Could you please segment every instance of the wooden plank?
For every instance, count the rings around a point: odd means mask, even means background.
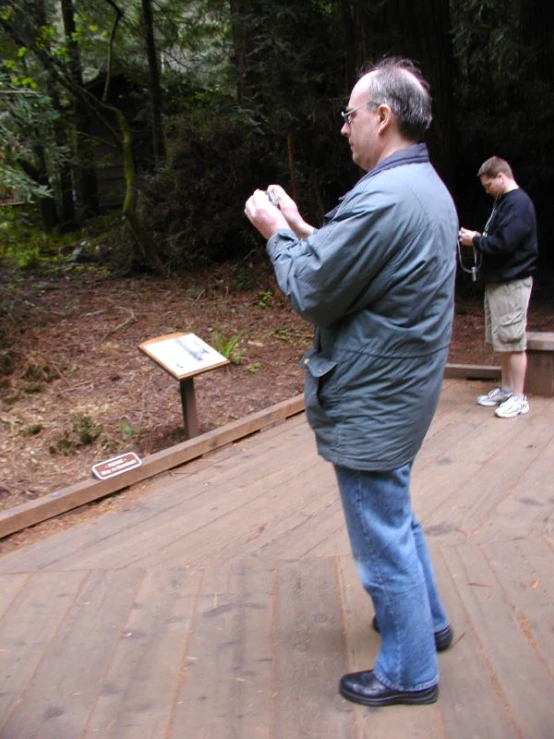
[[[433,458],[448,454],[456,443],[470,435],[486,420],[486,413],[481,409],[476,408],[475,395],[487,386],[481,383],[476,384],[450,381],[443,390],[436,414],[425,438],[423,446],[416,458],[416,466],[422,467],[427,458]]]
[[[527,332],[527,349],[530,350],[539,351],[554,352],[554,332],[544,332]]]
[[[501,374],[501,370],[499,366],[475,365],[447,363],[443,376],[447,379],[482,379],[495,380],[500,379]]]
[[[22,589],[30,576],[23,574],[0,575],[0,619],[10,606],[15,598]]]
[[[29,578],[23,577],[26,585],[17,593],[12,589],[15,598],[0,622],[0,736],[22,737],[43,736],[40,731],[36,734],[24,732],[20,707],[25,705],[30,712],[34,709],[27,701],[27,689],[48,648],[87,576],[84,572],[68,573],[39,573]],[[41,710],[46,710],[46,702],[43,697],[38,697]],[[21,586],[22,575],[11,582]],[[8,577],[2,577],[2,585],[6,584]],[[15,711],[18,715],[10,721]],[[61,663],[56,669],[64,669]],[[12,732],[5,727],[9,723]]]
[[[425,521],[427,531],[453,542],[461,542],[465,536],[475,532],[499,502],[510,492],[505,480],[516,481],[533,462],[537,455],[542,439],[551,435],[549,415],[535,411],[533,416],[529,415],[510,423],[491,416],[471,435],[464,438],[454,446],[447,457],[437,459],[435,465],[417,474],[414,470],[414,498],[420,518]],[[526,443],[521,445],[521,433],[525,433]],[[440,491],[439,497],[429,493],[435,489]]]
[[[537,454],[532,463],[510,488],[510,494],[495,507],[486,526],[479,531],[479,541],[483,543],[499,540],[512,540],[524,537],[529,538],[542,537],[554,520],[554,477],[552,473],[552,460],[554,456],[554,435],[545,435],[541,444],[537,446]]]
[[[324,557],[333,556],[342,557],[350,555],[350,547],[343,513],[341,509],[341,514],[337,513],[335,520],[336,526],[330,528],[328,532],[321,532],[326,534],[317,545],[310,550],[310,556],[315,557]]]
[[[141,467],[105,481],[84,480],[7,511],[0,512],[0,538],[53,517],[77,507],[112,494],[167,470],[186,463],[200,456],[290,417],[302,412],[304,408],[303,395],[289,400],[230,424],[147,457]]]
[[[478,489],[480,495],[476,495],[470,505],[465,506],[462,523],[462,528],[473,536],[477,536],[487,527],[496,528],[495,508],[508,497],[514,488],[532,468],[538,459],[541,446],[545,440],[553,439],[552,422],[550,417],[546,416],[539,422],[536,418],[534,423],[521,425],[521,432],[525,440],[517,454],[509,447],[502,450],[484,467],[480,474]],[[464,508],[457,505],[456,509],[460,514]],[[506,484],[507,479],[511,482]]]
[[[136,739],[143,736],[152,739],[165,739],[169,726],[176,690],[179,683],[202,573],[188,568],[176,568],[165,570],[148,570],[139,588],[107,672],[102,678],[102,690],[86,728],[85,736],[119,739]]]
[[[102,680],[119,639],[123,638],[122,627],[127,621],[138,583],[142,575],[139,571],[121,570],[121,571],[91,573],[50,642],[44,655],[4,728],[6,737],[39,737],[43,739],[56,739],[80,736],[102,687]],[[82,577],[80,572],[62,574],[64,583]],[[51,610],[57,605],[48,597],[46,609],[46,625]],[[53,575],[45,573],[39,577],[52,579]],[[34,624],[28,623],[28,628],[37,629]],[[67,605],[67,599],[62,599],[62,604]]]
[[[471,621],[471,628],[478,640],[481,653],[487,656],[490,672],[490,678],[509,718],[515,723],[517,736],[545,738],[552,736],[552,698],[554,687],[552,676],[537,659],[527,640],[522,634],[507,595],[501,588],[486,560],[476,545],[467,545],[463,547],[443,547],[441,551]]]
[[[525,382],[525,389],[527,393],[551,398],[554,394],[554,354],[550,352],[529,351],[527,353],[527,368]]]
[[[322,503],[318,496],[314,496],[312,490],[320,481],[320,465],[316,463],[305,472],[302,479],[308,489],[301,488],[295,497],[285,495],[296,475],[293,471],[277,472],[269,479],[263,478],[250,485],[248,491],[243,491],[248,497],[248,504],[228,507],[221,503],[215,513],[207,503],[204,519],[192,525],[184,519],[175,521],[168,534],[168,542],[164,549],[148,553],[148,561],[154,566],[164,566],[175,559],[198,565],[206,561],[222,563],[242,558],[250,554],[269,559],[266,547],[281,534],[285,535],[292,531],[303,530],[303,526],[308,519],[321,509]],[[210,536],[206,537],[205,528],[209,524]],[[140,564],[142,556],[135,563]]]
[[[549,672],[554,676],[554,641],[552,637],[554,626],[554,581],[552,575],[553,554],[551,548],[542,540],[532,537],[523,539],[497,541],[486,544],[482,548],[490,565],[512,606],[521,633],[533,651],[537,660],[542,663]]]
[[[120,566],[137,566],[143,561],[150,567],[174,562],[176,556],[179,562],[202,564],[204,555],[212,559],[212,553],[220,541],[224,546],[236,533],[230,526],[230,517],[244,529],[244,525],[248,526],[253,507],[264,505],[259,497],[268,494],[278,503],[279,496],[274,493],[274,480],[288,479],[288,490],[296,475],[295,469],[284,467],[279,457],[265,465],[260,465],[259,458],[246,455],[244,468],[238,466],[231,471],[226,470],[211,484],[191,488],[189,497],[179,485],[175,487],[176,496],[174,504],[168,508],[165,504],[158,514],[155,508],[146,516],[140,516],[134,523],[130,515],[126,519],[125,535],[102,536],[94,543],[87,547],[86,551],[68,552],[64,558],[58,560],[55,567],[112,567],[115,561]],[[301,463],[302,447],[298,445],[296,449],[291,451],[289,462],[298,454],[298,464]],[[237,475],[235,486],[229,479]],[[206,537],[206,530],[209,526],[211,535]],[[168,485],[165,492],[171,492]],[[313,466],[318,462],[314,457]],[[180,492],[181,501],[177,500]]]
[[[343,621],[345,633],[347,663],[346,672],[372,669],[380,648],[380,637],[371,627],[374,610],[370,597],[363,589],[351,557],[343,557],[338,560],[340,589],[343,608]],[[400,706],[392,706],[382,709],[365,707],[344,701],[345,706],[349,706],[355,718],[357,732],[347,735],[361,739],[389,739],[393,737],[409,737],[415,739],[437,738],[443,735],[439,713],[436,704],[416,707]]]
[[[276,723],[273,737],[277,739],[306,738],[330,739],[353,736],[352,708],[337,693],[338,680],[345,670],[345,652],[335,562],[331,558],[317,560],[280,562],[278,566],[278,582],[275,631],[276,645],[275,663],[276,685],[275,708]]]
[[[317,496],[312,496],[313,502],[318,502],[318,506],[308,509],[303,506],[302,511],[305,516],[303,521],[299,521],[286,532],[284,520],[277,529],[272,525],[267,527],[268,533],[275,535],[260,547],[259,554],[265,557],[280,559],[301,559],[317,556],[338,556],[346,554],[350,551],[345,528],[343,511],[336,487],[336,483],[326,483],[331,486],[327,489],[322,480]],[[338,538],[341,543],[337,545],[337,531],[342,535]],[[326,546],[331,538],[333,542],[331,546]]]
[[[323,739],[402,736],[439,738],[547,736],[552,680],[552,589],[550,578],[553,489],[551,461],[554,444],[551,399],[534,398],[530,415],[511,422],[501,421],[473,403],[481,383],[446,382],[434,424],[414,469],[414,494],[428,520],[436,513],[435,536],[430,538],[439,584],[459,642],[440,657],[441,695],[434,706],[369,709],[344,702],[337,694],[338,679],[344,671],[372,666],[380,639],[371,629],[372,606],[359,584],[350,555],[332,467],[316,457],[312,434],[302,416],[152,480],[127,508],[0,558],[0,569],[8,574],[49,567],[49,573],[0,575],[0,659],[4,645],[4,626],[28,639],[30,613],[41,606],[48,632],[37,647],[29,640],[15,668],[23,670],[14,682],[5,668],[16,702],[0,713],[7,726],[1,737],[145,736],[162,737],[317,737]],[[30,596],[36,577],[49,577],[59,585],[74,577],[85,586],[70,609],[70,601],[49,620],[56,589],[42,585],[39,599]],[[486,500],[485,526],[473,530],[473,540],[462,547],[441,546],[456,540],[461,505],[467,500],[469,518],[492,489],[493,500]],[[189,560],[209,567],[194,601],[200,571],[189,566],[187,580],[173,591],[171,565]],[[125,575],[124,569],[90,576],[77,567],[134,568],[137,561],[162,565],[158,569]],[[275,558],[306,560],[275,563]]]
[[[182,464],[194,458],[256,432],[266,427],[303,411],[304,405],[303,396],[296,397],[222,427],[147,457],[140,467],[108,480],[97,482],[86,480],[46,495],[30,502],[0,513],[0,538],[97,499],[104,497],[161,472]]]
[[[466,739],[470,737],[485,737],[489,739],[519,739],[521,736],[515,723],[506,712],[504,703],[495,683],[494,670],[486,653],[482,649],[478,638],[480,623],[473,623],[466,610],[464,600],[457,586],[458,572],[449,572],[443,555],[444,548],[430,547],[438,588],[454,632],[453,646],[446,652],[439,654],[440,684],[440,694],[438,704],[444,728],[444,735],[451,739]]]
[[[273,602],[274,574],[272,565],[262,563],[256,567],[238,564],[227,567],[218,567],[207,571],[203,581],[192,634],[187,644],[186,671],[176,697],[169,735],[177,739],[184,737],[208,739],[246,738],[259,739],[273,739],[273,718],[275,686],[273,675],[275,652],[272,635],[274,624]]]
[[[53,539],[39,542],[23,551],[10,553],[0,560],[0,570],[12,572],[36,568],[57,567],[70,567],[75,559],[83,567],[87,554],[94,566],[100,564],[93,558],[98,551],[105,555],[108,568],[112,566],[117,547],[125,545],[130,533],[140,535],[141,531],[159,530],[166,542],[167,533],[165,527],[174,517],[173,508],[177,506],[182,516],[193,517],[196,510],[201,509],[209,502],[215,508],[219,496],[227,505],[235,501],[229,492],[248,485],[248,481],[264,474],[269,477],[271,472],[282,468],[284,462],[275,452],[283,446],[283,438],[290,445],[290,449],[285,448],[290,464],[298,454],[308,459],[310,452],[315,459],[311,435],[308,440],[302,432],[303,415],[290,422],[291,426],[278,425],[249,440],[244,447],[239,443],[232,446],[233,464],[224,463],[219,455],[199,467],[201,460],[193,462],[194,473],[190,474],[187,467],[160,477],[150,485],[151,491],[147,497],[146,490],[139,499],[131,502],[124,510],[124,515],[109,513],[101,518],[63,532]],[[267,459],[261,467],[258,454]],[[136,546],[129,556],[136,557]],[[228,447],[225,451],[225,459],[229,451]],[[119,537],[123,531],[127,536]]]

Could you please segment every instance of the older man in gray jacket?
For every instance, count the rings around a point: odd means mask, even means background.
[[[374,628],[382,633],[381,647],[373,669],[344,675],[339,683],[342,696],[370,706],[432,703],[438,697],[438,670],[435,650],[449,647],[453,634],[439,597],[423,532],[412,511],[410,497],[410,470],[436,410],[451,333],[458,220],[452,199],[429,161],[427,150],[421,140],[431,121],[431,100],[427,85],[410,61],[388,58],[364,74],[353,88],[341,132],[348,140],[354,161],[367,172],[317,229],[304,222],[291,198],[277,184],[268,188],[272,203],[264,191],[256,191],[246,203],[245,214],[268,241],[267,247],[279,285],[295,310],[315,326],[314,348],[302,359],[306,372],[305,392],[307,416],[316,436],[319,453],[335,466],[355,563],[362,582],[375,607]]]

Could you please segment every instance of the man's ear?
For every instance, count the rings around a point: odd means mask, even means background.
[[[378,107],[379,125],[379,131],[385,130],[389,126],[392,119],[392,112],[389,106],[383,104]]]

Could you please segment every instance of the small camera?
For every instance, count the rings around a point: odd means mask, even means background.
[[[269,200],[271,204],[277,208],[280,208],[279,201],[277,197],[271,192],[268,190],[266,190],[265,193]]]

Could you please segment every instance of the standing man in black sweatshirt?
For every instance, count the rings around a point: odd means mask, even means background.
[[[494,199],[494,206],[483,233],[461,227],[459,235],[460,244],[474,247],[477,264],[481,264],[485,289],[485,339],[501,357],[501,385],[488,393],[477,397],[477,404],[487,407],[496,407],[495,416],[509,419],[529,411],[529,404],[524,392],[525,375],[527,366],[526,345],[527,314],[537,257],[537,232],[535,210],[531,200],[515,181],[510,165],[504,159],[494,156],[484,162],[477,174],[485,191]]]

